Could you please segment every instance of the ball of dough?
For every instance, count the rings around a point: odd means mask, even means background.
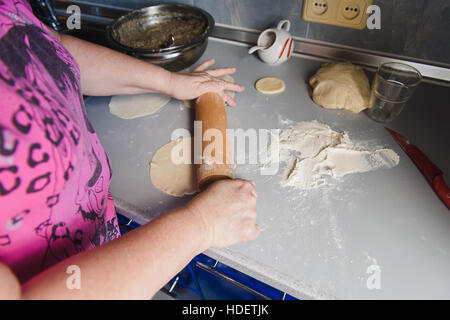
[[[192,194],[198,191],[195,167],[192,160],[192,138],[183,138],[171,142],[158,149],[154,155],[150,164],[150,178],[153,185],[160,190],[171,195],[179,197],[185,195]]]
[[[285,83],[281,79],[274,77],[266,77],[258,80],[255,84],[255,86],[256,90],[264,94],[275,94],[283,92],[285,89]]]
[[[314,102],[325,108],[332,109],[345,109],[357,113],[367,108],[369,104],[370,94],[370,87],[368,79],[362,68],[354,65],[348,62],[333,64],[334,63],[325,64],[319,69],[315,75],[310,78],[309,83],[313,89],[312,97]]]

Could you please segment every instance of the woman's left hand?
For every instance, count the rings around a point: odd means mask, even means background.
[[[236,104],[232,97],[225,93],[225,90],[231,91],[242,92],[245,88],[241,85],[227,82],[216,77],[232,74],[237,70],[234,68],[227,68],[207,69],[216,62],[213,58],[204,62],[191,73],[171,73],[168,90],[168,94],[173,97],[182,100],[187,100],[194,99],[207,92],[217,92],[229,106],[235,106]]]

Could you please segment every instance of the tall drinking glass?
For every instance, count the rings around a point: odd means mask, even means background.
[[[413,94],[422,77],[418,70],[406,64],[393,62],[383,64],[379,67],[372,85],[371,96],[367,113],[373,120],[384,123],[389,122],[399,115]]]

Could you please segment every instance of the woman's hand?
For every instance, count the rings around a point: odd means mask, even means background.
[[[222,180],[214,183],[206,190],[200,194],[187,204],[186,209],[191,212],[192,216],[198,218],[205,231],[205,248],[212,247],[219,248],[254,239],[259,235],[260,229],[255,223],[257,214],[256,209],[256,202],[257,194],[255,188],[251,182],[239,178],[234,180]]]
[[[244,87],[238,84],[226,82],[216,77],[232,74],[237,70],[234,68],[225,68],[211,69],[207,70],[215,61],[213,58],[204,62],[191,73],[171,73],[168,88],[167,94],[175,98],[182,100],[187,100],[194,99],[207,92],[217,92],[224,100],[228,105],[232,106],[236,105],[235,101],[229,95],[224,92],[225,90],[241,92],[244,90]]]

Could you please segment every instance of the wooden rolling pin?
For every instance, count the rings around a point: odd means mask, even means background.
[[[218,180],[234,178],[233,166],[231,158],[231,151],[229,145],[228,137],[226,132],[227,128],[227,122],[226,107],[224,101],[220,95],[216,93],[210,92],[202,95],[197,99],[195,108],[196,118],[197,121],[202,121],[202,143],[201,164],[197,165],[197,179],[200,190],[204,190],[212,183]],[[220,148],[220,143],[216,144],[217,148],[213,148],[215,136],[209,141],[205,141],[205,133],[210,129],[217,129],[208,132],[212,135],[215,132],[221,131],[222,143],[222,148]]]

